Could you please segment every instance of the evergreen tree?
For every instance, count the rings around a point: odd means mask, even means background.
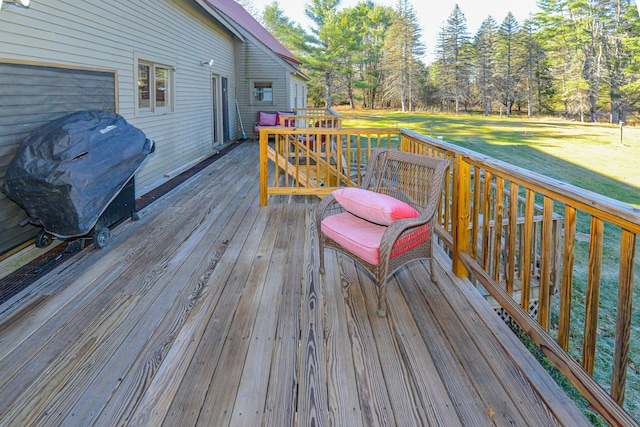
[[[449,57],[447,54],[447,35],[443,25],[437,35],[438,41],[436,47],[437,60],[435,62],[431,67],[432,73],[437,90],[441,111],[448,111],[448,101],[454,97],[450,90],[455,86],[453,76],[445,71],[448,67]]]
[[[566,0],[540,0],[537,5],[541,11],[534,17],[541,30],[538,39],[546,53],[550,69],[554,77],[554,92],[556,96],[552,103],[553,109],[563,108],[564,114],[568,114],[567,84],[573,77],[569,72],[572,62],[579,62],[575,47],[570,43],[572,31],[568,23]]]
[[[383,47],[393,12],[391,8],[380,6],[370,1],[359,2],[354,8],[345,9],[342,14],[341,27],[345,36],[352,40],[348,43],[351,47],[351,64],[347,69],[349,73],[343,71],[343,75],[350,77],[347,87],[349,102],[352,108],[355,108],[355,90],[359,90],[363,108],[375,108],[377,95],[383,81]]]
[[[395,10],[394,18],[386,37],[384,62],[387,72],[386,99],[399,99],[402,111],[413,110],[413,101],[419,92],[416,83],[420,69],[420,56],[425,52],[420,39],[420,29],[415,11],[408,0],[399,0]]]
[[[332,42],[332,52],[335,59],[334,66],[335,71],[334,98],[339,101],[345,94],[352,108],[355,108],[354,93],[357,78],[356,65],[361,47],[359,41],[361,37],[361,26],[355,24],[361,22],[357,20],[358,12],[355,8],[351,8],[337,13],[335,21],[330,25],[325,25],[324,32]]]
[[[293,22],[286,16],[284,11],[280,8],[277,1],[274,1],[266,6],[263,12],[260,20],[264,27],[288,49],[297,56],[304,60],[309,53],[308,44],[310,39],[301,26]]]
[[[637,8],[632,4],[631,0],[610,0],[604,2],[608,12],[605,24],[604,50],[607,62],[607,73],[610,86],[609,95],[611,111],[611,121],[615,123],[626,120],[627,111],[640,103],[640,21]]]
[[[518,84],[519,76],[515,71],[516,51],[518,44],[518,35],[520,28],[518,23],[513,14],[509,12],[498,29],[497,46],[497,62],[495,79],[500,100],[506,109],[506,115],[510,118],[516,94],[516,88]]]
[[[536,18],[541,25],[540,39],[546,52],[556,70],[555,74],[563,79],[556,79],[562,86],[558,92],[562,94],[566,109],[583,116],[587,114],[590,121],[597,121],[598,111],[603,108],[611,109],[611,119],[616,121],[625,116],[628,107],[635,104],[633,98],[636,92],[632,83],[638,79],[633,72],[634,54],[640,32],[638,28],[638,9],[628,0],[543,0],[538,3],[542,11]],[[563,64],[563,73],[557,72],[559,63]]]
[[[341,0],[312,0],[306,6],[305,11],[306,15],[314,22],[315,26],[312,30],[313,40],[310,45],[310,49],[313,50],[313,55],[308,56],[308,65],[312,71],[312,78],[317,83],[317,87],[324,87],[324,106],[329,109],[332,105],[332,101],[334,93],[334,84],[336,77],[336,60],[339,54],[338,50],[335,46],[336,41],[335,38],[336,34],[339,30],[337,20],[337,9]],[[315,94],[310,90],[309,95]]]
[[[603,20],[605,11],[602,3],[598,0],[570,0],[568,4],[568,9],[576,45],[577,45],[583,58],[582,78],[587,82],[587,98],[589,106],[589,120],[593,122],[597,121],[598,103],[602,83],[605,75],[604,44],[604,31]]]
[[[491,107],[495,94],[494,76],[496,72],[495,69],[497,29],[497,22],[489,15],[483,22],[475,37],[474,43],[475,63],[475,80],[479,91],[484,115],[489,115],[491,112]]]
[[[439,41],[437,46],[438,62],[438,78],[443,101],[453,98],[456,115],[460,110],[460,102],[464,101],[465,90],[469,87],[468,85],[471,72],[470,44],[466,21],[464,15],[456,3],[454,9],[441,29],[438,36]]]
[[[519,65],[520,64],[519,72],[521,76],[522,94],[526,94],[527,111],[528,117],[532,117],[534,113],[534,107],[537,105],[539,113],[543,108],[544,100],[540,99],[549,92],[549,85],[550,77],[545,57],[545,53],[537,39],[538,28],[532,18],[525,21],[521,32],[522,48],[520,51]]]
[[[384,46],[388,30],[392,22],[393,10],[389,7],[385,7],[373,4],[369,10],[366,30],[363,36],[362,43],[364,50],[362,51],[360,72],[361,72],[360,86],[363,92],[363,106],[372,109],[376,108],[378,95],[384,83],[384,68],[383,64]]]

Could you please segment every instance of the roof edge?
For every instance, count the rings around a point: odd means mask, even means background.
[[[277,39],[241,5],[233,0],[196,0],[199,2],[205,2],[212,8],[228,19],[228,22],[235,26],[236,31],[245,32],[261,44],[287,62],[300,66],[302,62]]]
[[[205,0],[194,0],[199,6],[213,18],[220,23],[229,31],[244,43],[245,38],[237,29],[234,22],[229,22],[229,18],[219,12],[218,9]]]

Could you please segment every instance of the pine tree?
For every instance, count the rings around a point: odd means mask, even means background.
[[[550,76],[544,50],[542,48],[537,38],[539,30],[534,20],[530,18],[523,25],[520,37],[522,49],[518,52],[520,56],[518,60],[522,87],[521,94],[526,95],[527,111],[528,117],[532,117],[534,113],[534,108],[537,104],[538,113],[543,109],[542,105],[546,104],[546,100],[540,99],[550,92]]]
[[[364,48],[362,52],[362,60],[360,85],[363,92],[363,106],[373,109],[377,107],[377,100],[380,92],[384,84],[384,67],[383,63],[384,47],[387,33],[392,21],[393,9],[389,7],[376,5],[370,2],[366,3],[370,5],[365,33],[362,40],[362,44]]]
[[[510,118],[516,94],[516,88],[518,84],[518,74],[515,72],[516,48],[518,44],[518,35],[520,27],[512,12],[509,12],[498,29],[497,46],[497,72],[495,79],[497,86],[500,99],[506,110],[506,116]]]
[[[413,102],[419,92],[416,83],[418,76],[420,57],[424,52],[424,48],[420,40],[420,28],[415,10],[408,0],[399,0],[394,13],[392,23],[388,31],[385,43],[384,67],[386,72],[385,98],[391,102],[398,99],[403,111],[412,111],[414,107]]]
[[[621,31],[624,57],[622,61],[622,85],[620,86],[619,121],[627,121],[626,115],[628,111],[637,110],[640,104],[640,19],[637,7],[633,7],[630,1],[627,1],[624,15],[624,31]]]
[[[383,47],[393,12],[391,8],[377,5],[370,1],[358,3],[355,7],[346,9],[341,14],[341,26],[344,36],[350,38],[349,42],[345,41],[350,47],[350,66],[344,70],[342,74],[350,77],[346,84],[350,106],[355,109],[355,92],[359,90],[363,108],[375,108],[377,95],[383,83]]]
[[[481,25],[475,37],[474,43],[475,63],[475,78],[476,84],[481,95],[481,99],[484,116],[491,114],[491,107],[495,94],[495,84],[494,84],[496,49],[497,29],[497,23],[490,15]]]
[[[284,11],[279,6],[277,0],[265,6],[260,20],[264,27],[288,49],[293,53],[303,59],[309,54],[308,43],[310,39],[301,26],[293,22],[286,16]]]
[[[324,104],[326,108],[331,108],[334,92],[334,84],[336,77],[336,59],[339,53],[335,46],[335,36],[339,29],[337,28],[337,8],[341,0],[312,0],[307,5],[305,9],[306,15],[314,22],[315,26],[312,30],[313,41],[309,44],[314,53],[308,57],[308,64],[312,71],[312,76],[317,84],[316,88],[324,87]],[[310,90],[309,95],[313,99],[314,92]]]
[[[637,8],[632,4],[631,0],[609,0],[604,2],[604,6],[607,7],[607,15],[604,24],[604,30],[605,34],[604,41],[605,46],[604,51],[607,61],[607,73],[610,86],[609,95],[611,110],[611,121],[615,123],[626,120],[627,111],[637,105],[640,100],[640,21]]]
[[[438,37],[439,42],[437,47],[438,61],[438,79],[442,93],[441,97],[445,103],[448,98],[453,98],[456,115],[460,110],[460,103],[464,101],[465,91],[468,87],[469,79],[471,72],[470,44],[466,21],[464,15],[457,4],[445,23],[442,27]]]

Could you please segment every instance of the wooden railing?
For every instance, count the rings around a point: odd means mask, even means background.
[[[355,186],[359,185],[372,151],[379,147],[396,147],[399,139],[398,130],[350,129],[316,126],[307,127],[283,128],[284,127],[261,129],[260,134],[261,166],[261,204],[266,206],[269,195],[298,195],[302,194],[324,196],[336,188],[343,186]],[[270,174],[274,177],[271,183],[266,180]]]
[[[293,110],[297,115],[306,116],[327,116],[340,117],[340,115],[334,110],[330,108],[318,107],[306,107],[304,108],[294,108]]]
[[[339,116],[332,116],[328,115],[324,116],[312,115],[305,115],[298,114],[294,115],[280,115],[281,123],[286,123],[286,127],[303,128],[342,128],[342,118]]]
[[[610,425],[638,425],[623,408],[626,386],[632,323],[632,304],[637,237],[640,232],[640,209],[459,147],[403,129],[372,129],[297,128],[293,129],[271,129],[261,133],[261,203],[266,206],[269,194],[314,194],[322,197],[340,186],[359,186],[371,151],[380,146],[449,159],[452,171],[446,182],[438,222],[439,240],[451,254],[454,273],[461,277],[469,277],[484,288],[604,418]],[[615,332],[609,330],[615,341],[613,355],[597,346],[599,315],[615,318]],[[613,276],[616,283],[606,283],[618,293],[615,311],[603,314],[599,305],[601,283]],[[612,365],[608,394],[593,378],[596,355]],[[576,296],[578,287],[584,287],[584,303]],[[536,302],[537,315],[530,315],[531,302]],[[581,331],[570,333],[576,326],[582,324]],[[275,178],[271,184],[266,181],[270,173]],[[603,269],[617,273],[603,276]]]
[[[454,272],[459,276],[470,275],[482,284],[546,355],[608,422],[613,425],[635,425],[634,420],[622,409],[628,365],[634,278],[637,236],[640,232],[640,209],[473,152],[456,147],[453,158],[452,195],[451,248]],[[615,311],[606,314],[616,319],[614,354],[597,354],[613,363],[609,395],[593,378],[597,347],[599,303],[603,266],[603,248],[606,241],[608,251],[615,250],[611,246],[618,244],[617,283],[612,286],[619,293]],[[415,151],[451,152],[452,145],[408,131],[403,131],[403,149]],[[559,262],[560,292],[557,313],[557,328],[551,324],[551,303],[554,292],[552,273]],[[537,318],[528,315],[534,271],[539,282]],[[505,224],[504,232],[498,230],[491,237],[487,232],[487,212],[495,222]],[[518,265],[521,270],[522,289],[519,301],[512,298]],[[587,256],[578,260],[576,241],[578,229],[587,242],[580,243]],[[510,203],[507,193],[525,198],[524,217],[519,210],[519,204]],[[581,305],[573,290],[575,285],[586,286],[586,301]],[[559,235],[557,215],[564,216],[563,238],[560,242],[554,235]],[[584,323],[582,338],[578,333],[570,338],[570,328]],[[581,355],[574,358],[569,355],[570,345],[582,349]],[[542,205],[542,222],[536,225],[536,204]],[[478,257],[472,242],[481,241],[482,256]],[[493,261],[488,263],[485,253],[494,253]]]

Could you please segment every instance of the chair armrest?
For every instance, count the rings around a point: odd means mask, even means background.
[[[328,216],[345,211],[339,204],[333,195],[330,194],[323,198],[320,202],[317,209],[317,221],[319,226],[322,220],[323,219]]]
[[[379,255],[381,262],[389,259],[389,256],[396,242],[401,238],[413,232],[420,227],[430,223],[430,232],[432,236],[435,231],[434,227],[435,215],[431,215],[430,219],[425,216],[421,215],[417,217],[397,220],[387,227],[382,237],[379,251]]]
[[[322,237],[321,224],[323,219],[328,216],[344,211],[332,194],[330,194],[323,198],[320,202],[316,211],[316,225],[318,238],[322,241]]]
[[[387,227],[387,229],[383,235],[383,240],[387,239],[395,241],[404,233],[413,231],[415,229],[426,224],[431,220],[423,218],[419,215],[418,217],[412,218],[400,219],[393,222]]]

